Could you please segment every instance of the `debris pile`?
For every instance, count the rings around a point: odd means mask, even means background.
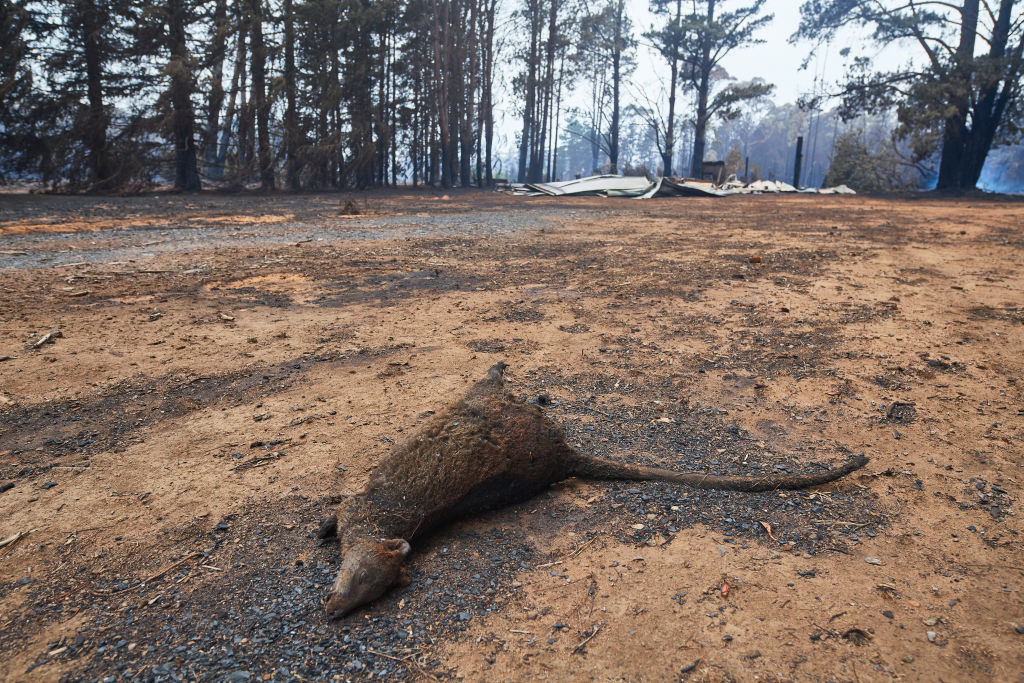
[[[520,196],[598,196],[648,199],[654,197],[693,196],[714,196],[719,197],[740,194],[784,193],[827,194],[857,194],[846,185],[828,188],[797,188],[783,181],[760,180],[745,184],[732,175],[722,186],[703,180],[660,177],[653,181],[643,176],[597,175],[573,180],[539,183],[510,184],[509,193]]]

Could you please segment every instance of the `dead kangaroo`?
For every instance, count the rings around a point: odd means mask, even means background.
[[[698,488],[754,492],[778,489],[798,489],[833,481],[867,464],[864,456],[853,457],[839,468],[821,473],[756,477],[717,476],[627,465],[586,456],[567,444],[560,429],[551,423],[538,407],[516,400],[503,389],[504,362],[491,367],[487,378],[474,385],[464,397],[434,416],[406,441],[398,446],[381,462],[364,491],[341,502],[335,516],[324,520],[318,537],[339,536],[342,565],[328,596],[326,608],[330,619],[337,619],[359,606],[374,600],[395,585],[408,583],[403,566],[410,549],[409,541],[442,524],[463,516],[528,499],[551,484],[573,476],[598,479],[660,480]]]

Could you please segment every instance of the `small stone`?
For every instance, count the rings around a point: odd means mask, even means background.
[[[883,561],[877,558],[869,556],[865,558],[866,563],[874,565],[883,565],[884,563]]]
[[[928,637],[929,642],[935,643],[937,639],[937,633],[933,631],[927,631],[926,633],[927,639]]]
[[[1024,626],[1016,626],[1015,629],[1016,633],[1020,634],[1024,634]]]
[[[882,615],[889,619],[893,619],[894,618],[894,614],[892,611],[888,610],[884,610],[883,612],[882,610]]]
[[[923,620],[924,625],[929,626],[934,626],[938,623],[938,619],[933,617],[931,617]]]
[[[57,482],[53,481],[48,481],[44,483],[43,482],[42,487],[44,489],[49,489],[58,485]]]
[[[0,493],[2,493],[14,488],[14,483],[10,482],[8,482],[1,485],[0,486]]]
[[[905,663],[911,663],[915,661],[915,658],[911,655],[905,655],[901,660]]]

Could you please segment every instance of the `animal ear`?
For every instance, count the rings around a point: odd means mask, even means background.
[[[489,368],[488,375],[489,379],[494,380],[502,381],[504,372],[509,365],[503,361],[502,361]]]
[[[338,528],[337,519],[335,515],[331,515],[322,519],[317,534],[317,538],[321,539],[325,539],[337,536]]]
[[[392,539],[384,539],[381,544],[388,550],[398,554],[403,558],[407,556],[411,550],[411,546],[405,539],[399,538]]]

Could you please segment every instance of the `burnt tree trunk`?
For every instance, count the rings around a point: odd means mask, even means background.
[[[496,0],[488,0],[486,24],[486,37],[484,43],[485,56],[484,61],[485,74],[483,87],[484,91],[483,98],[485,102],[484,111],[485,180],[488,187],[493,186],[492,168],[493,128],[493,104],[492,99],[494,52],[494,28],[496,9]]]
[[[209,177],[219,178],[223,176],[223,163],[220,158],[218,146],[220,119],[225,97],[225,92],[223,87],[224,63],[226,56],[228,31],[227,8],[227,0],[217,0],[214,9],[214,27],[211,39],[211,75],[209,92],[207,102],[207,120],[204,136],[203,146],[205,170]]]
[[[539,9],[537,0],[530,0],[527,4],[529,15],[528,19],[530,23],[530,44],[528,56],[527,73],[523,114],[523,128],[520,143],[519,158],[518,181],[522,183],[527,180],[530,158],[531,142],[535,135],[536,122],[535,117],[537,81],[537,73],[539,65]]]
[[[699,72],[697,99],[697,110],[694,131],[694,140],[690,173],[692,177],[701,178],[706,142],[706,133],[708,121],[708,105],[711,71],[713,67],[710,53],[711,41],[707,31],[703,31],[703,43],[701,62],[698,66]],[[708,4],[707,23],[710,28],[714,20],[715,0],[709,0]]]
[[[186,10],[183,0],[169,0],[167,7],[168,13],[168,36],[170,51],[170,60],[168,71],[171,77],[170,89],[172,138],[175,148],[175,189],[183,191],[197,191],[202,188],[198,171],[195,141],[195,119],[191,96],[192,92],[192,71],[186,43]]]
[[[437,0],[432,0],[433,14],[433,36],[435,85],[438,129],[440,137],[440,158],[432,158],[432,181],[437,178],[436,163],[440,166],[440,181],[442,186],[447,187],[451,185],[448,156],[449,150],[449,117],[448,85],[447,81],[448,69],[447,50],[442,51],[441,32],[441,25],[446,26],[446,32],[450,29],[447,19],[449,0]]]
[[[100,39],[101,33],[104,29],[102,13],[93,1],[85,0],[81,5],[81,35],[83,43],[86,73],[86,89],[88,105],[87,122],[83,137],[89,160],[91,189],[97,190],[110,181],[112,173],[107,146],[107,132],[108,122],[104,103],[103,82],[103,52]]]
[[[613,104],[609,135],[609,160],[612,174],[619,173],[618,161],[619,151],[620,103],[621,79],[621,62],[625,39],[622,34],[624,14],[624,0],[618,0],[616,8],[615,40],[612,58],[612,72]]]
[[[251,0],[250,8],[251,12],[251,35],[252,105],[255,111],[257,131],[257,150],[260,182],[262,190],[273,190],[275,185],[272,153],[270,147],[269,124],[270,105],[266,88],[266,47],[263,34],[263,10],[261,0]]]
[[[286,102],[283,143],[285,150],[285,182],[290,191],[301,191],[300,172],[297,150],[300,138],[297,116],[297,108],[294,17],[293,0],[284,0],[283,6],[284,32],[284,56],[285,60],[283,77]]]
[[[663,164],[662,175],[671,177],[673,173],[675,138],[675,110],[679,71],[678,37],[672,45],[673,52],[670,61],[670,67],[669,104],[666,125],[664,147],[662,154],[662,160]],[[678,30],[681,19],[681,0],[676,0],[676,11],[674,24]]]
[[[464,96],[464,104],[460,135],[460,179],[462,187],[470,187],[472,183],[472,163],[474,136],[475,108],[475,95],[477,87],[479,52],[479,44],[477,28],[478,13],[480,0],[469,0],[470,8],[468,21],[469,35],[464,52],[464,61],[468,75],[465,81],[463,90]]]
[[[965,151],[970,133],[967,127],[967,120],[970,108],[970,95],[967,86],[973,66],[972,62],[976,41],[979,6],[979,0],[966,0],[961,11],[961,33],[951,72],[947,75],[952,85],[950,101],[953,113],[944,123],[943,140],[937,189],[944,190],[956,190],[961,188],[963,166],[965,162]]]
[[[244,86],[242,82],[244,79],[243,74],[246,67],[246,32],[240,27],[238,32],[235,59],[229,95],[229,101],[226,116],[220,136],[215,166],[219,177],[223,177],[233,128],[235,124],[235,119],[239,118],[236,103],[239,93]]]
[[[976,77],[980,78],[980,92],[972,110],[972,126],[966,142],[961,165],[960,186],[965,189],[976,187],[999,127],[1015,92],[1015,84],[1019,78],[1024,39],[1019,40],[1015,49],[1008,56],[1007,48],[1011,26],[1011,16],[1015,0],[1002,0],[993,28],[988,59],[991,63],[1008,64],[997,72],[982,70]],[[1003,79],[1000,88],[1000,75]]]

